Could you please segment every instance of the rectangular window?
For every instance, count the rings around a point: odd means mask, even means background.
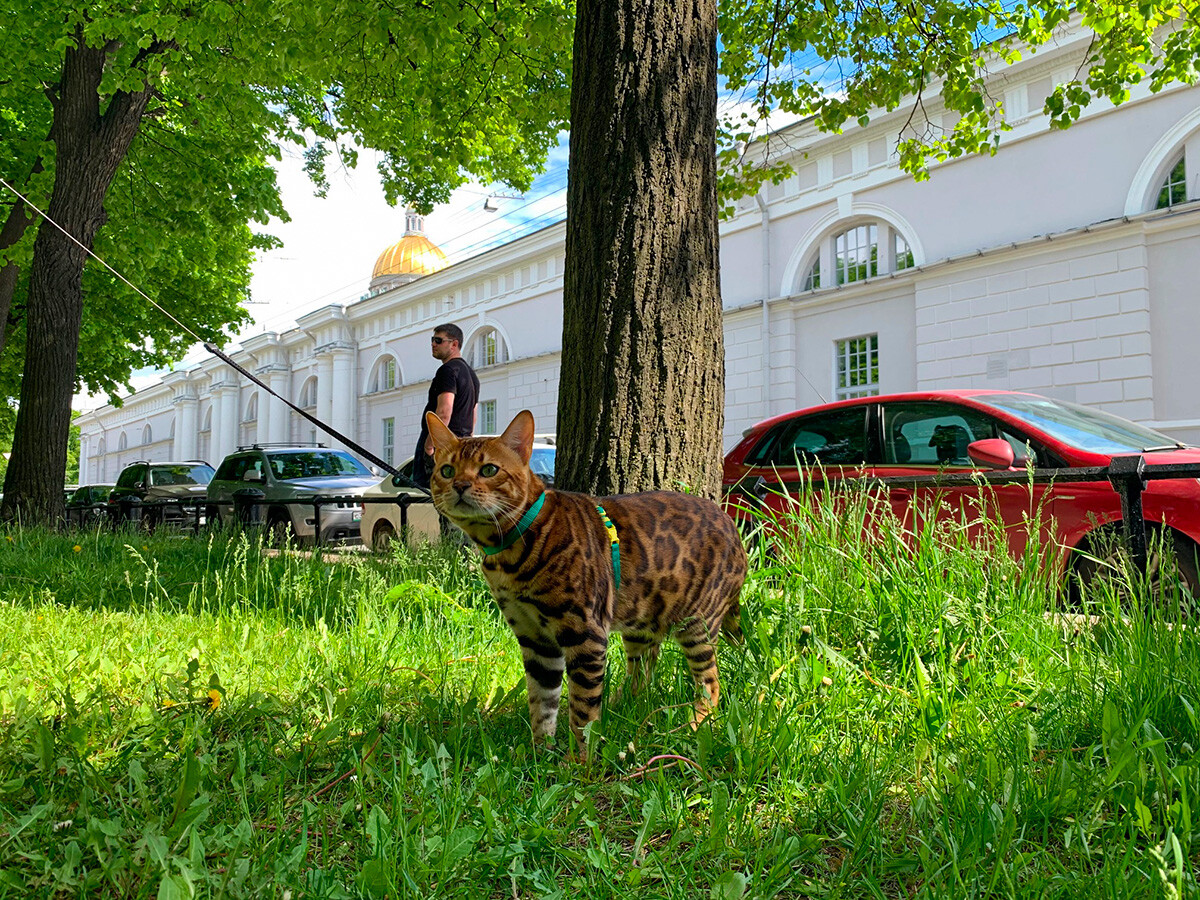
[[[859,337],[837,341],[835,345],[835,399],[840,400],[879,394],[878,334],[872,334]]]
[[[495,332],[490,332],[484,338],[483,359],[482,364],[485,366],[494,365],[497,361],[497,341]]]
[[[382,420],[382,438],[381,443],[383,460],[391,466],[394,462],[395,426],[395,421],[394,417],[387,417]]]
[[[479,419],[477,433],[485,435],[497,434],[496,415],[496,400],[487,400],[479,402]]]

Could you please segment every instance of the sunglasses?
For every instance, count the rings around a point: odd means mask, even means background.
[[[431,342],[435,345],[439,345],[450,340],[452,340],[438,336],[431,337]]]

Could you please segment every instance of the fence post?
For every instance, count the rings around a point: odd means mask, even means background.
[[[407,545],[409,536],[408,533],[409,528],[408,521],[408,508],[411,503],[411,497],[407,494],[400,494],[396,497],[400,508],[400,539],[403,544]]]
[[[243,526],[249,526],[258,525],[261,520],[261,509],[260,504],[265,496],[264,492],[256,488],[241,488],[233,493],[234,514],[237,521]]]
[[[321,501],[318,499],[313,501],[314,511],[314,547],[318,547],[322,544],[321,525]]]
[[[1144,576],[1147,568],[1147,535],[1143,516],[1142,493],[1146,485],[1144,456],[1139,455],[1113,457],[1108,468],[1109,481],[1121,497],[1123,524],[1128,552],[1138,572]]]
[[[121,520],[124,522],[140,523],[142,519],[142,500],[136,496],[130,495],[124,495],[119,500],[119,507],[121,511]]]

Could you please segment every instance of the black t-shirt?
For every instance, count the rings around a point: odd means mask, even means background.
[[[421,416],[420,432],[415,454],[418,463],[426,459],[424,448],[428,433],[424,412],[436,412],[438,398],[442,393],[453,392],[455,396],[449,426],[451,432],[460,437],[471,436],[474,422],[474,411],[477,403],[480,386],[478,378],[469,364],[461,356],[444,362],[436,372],[430,387],[427,404]]]

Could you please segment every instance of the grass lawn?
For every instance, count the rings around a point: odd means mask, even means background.
[[[1099,625],[1075,627],[1050,616],[1058,600],[1035,553],[1022,565],[945,532],[914,553],[896,544],[864,545],[860,517],[823,510],[797,518],[798,541],[771,559],[756,559],[742,600],[745,643],[721,646],[722,706],[697,732],[687,727],[693,689],[680,653],[667,647],[649,692],[620,697],[624,665],[618,645],[610,650],[609,689],[588,765],[567,761],[565,711],[556,747],[531,746],[518,648],[470,559],[451,547],[337,559],[266,555],[246,537],[0,531],[0,897],[392,897],[483,898],[994,897],[1195,897],[1198,853],[1191,802],[1200,799],[1200,642],[1166,610],[1119,605],[1110,593],[1094,599]]]

